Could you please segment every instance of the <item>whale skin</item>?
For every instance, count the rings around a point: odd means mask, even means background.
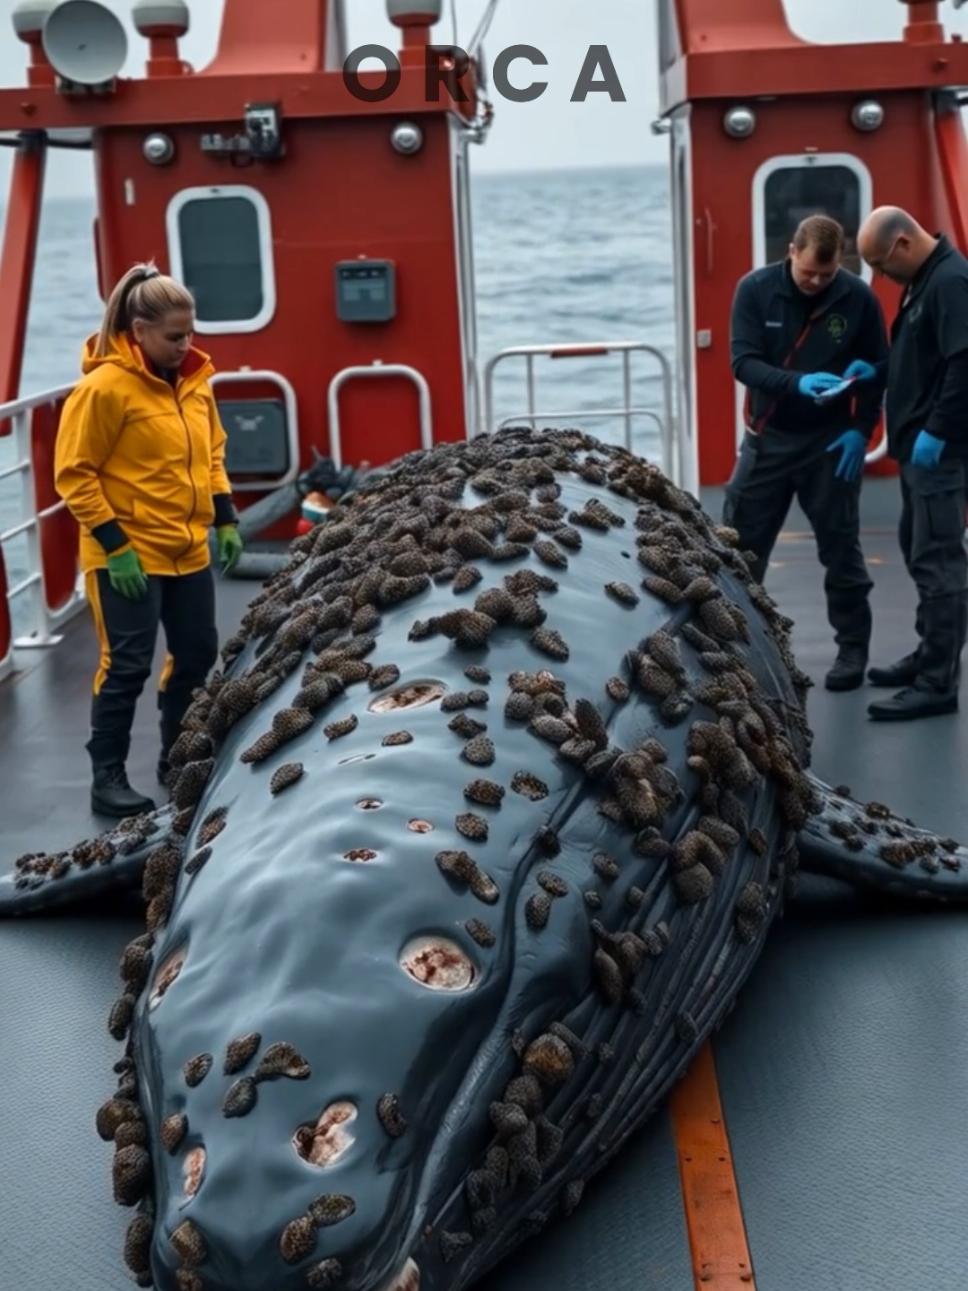
[[[113,1147],[113,1196],[132,1211],[123,1257],[136,1283],[166,1291],[459,1291],[580,1202],[586,1186],[662,1103],[732,1007],[802,867],[920,900],[964,901],[964,850],[872,803],[865,806],[811,774],[806,679],[791,654],[790,623],[753,578],[735,537],[651,464],[579,432],[513,430],[404,457],[291,545],[289,564],[256,595],[207,688],[196,695],[174,750],[170,805],[63,853],[23,856],[0,886],[0,914],[24,916],[112,888],[142,888],[147,926],[120,961],[121,993],[107,1024],[124,1051],[95,1127]]]

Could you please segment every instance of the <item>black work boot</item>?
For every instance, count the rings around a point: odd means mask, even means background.
[[[827,674],[825,680],[826,689],[833,691],[845,691],[857,688],[862,684],[867,663],[867,651],[859,646],[841,646],[834,664]]]
[[[868,708],[870,719],[877,721],[900,721],[953,713],[958,712],[958,692],[940,692],[908,685],[890,698],[872,703]]]
[[[872,686],[890,688],[911,686],[917,678],[919,666],[919,655],[916,651],[895,663],[884,668],[871,667],[868,672],[868,680]]]
[[[155,810],[155,803],[149,798],[136,792],[129,784],[124,766],[119,764],[95,768],[91,796],[92,811],[96,814],[121,819],[138,815]]]

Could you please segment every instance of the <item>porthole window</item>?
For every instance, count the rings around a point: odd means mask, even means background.
[[[246,185],[185,189],[170,202],[167,222],[170,261],[173,275],[193,293],[196,301],[196,330],[202,334],[224,334],[254,332],[266,326],[275,313],[275,288],[271,223],[268,203],[259,191]]]
[[[845,231],[844,268],[867,278],[870,274],[857,252],[857,236],[861,224],[871,209],[871,184],[869,172],[857,158],[845,155],[807,155],[791,157],[775,157],[761,167],[754,182],[754,229],[756,245],[756,265],[767,264],[785,259],[793,232],[802,219],[813,214],[825,214],[838,221]]]

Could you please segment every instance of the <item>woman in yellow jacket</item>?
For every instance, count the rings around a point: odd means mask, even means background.
[[[159,624],[164,627],[169,657],[159,690],[162,750],[157,773],[162,784],[168,776],[168,754],[195,689],[203,684],[218,655],[214,584],[206,532],[214,524],[223,571],[234,565],[243,549],[223,460],[226,438],[208,380],[214,369],[208,356],[192,346],[195,301],[184,287],[148,264],[134,266],[113,289],[99,333],[86,342],[82,363],[83,376],[63,408],[55,452],[55,486],[81,527],[80,560],[102,652],[94,684],[90,740],[87,746],[93,765],[92,810],[119,818],[155,808],[153,801],[131,789],[125,770],[136,703],[150,674]]]

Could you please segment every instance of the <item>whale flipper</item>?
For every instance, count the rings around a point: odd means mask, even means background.
[[[71,906],[108,892],[134,891],[142,887],[147,857],[155,850],[176,838],[176,813],[169,805],[150,813],[125,819],[95,839],[87,840],[61,852],[29,854],[18,859],[11,873],[0,875],[0,917],[19,917]]]
[[[947,904],[968,903],[968,848],[895,815],[889,808],[876,802],[863,804],[851,797],[846,789],[834,789],[810,774],[819,809],[809,817],[798,835],[799,864],[802,871],[840,880],[886,894]]]

